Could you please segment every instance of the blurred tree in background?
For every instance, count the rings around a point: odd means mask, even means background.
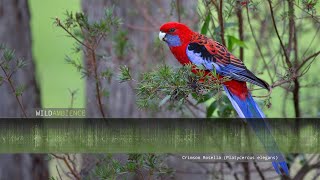
[[[31,115],[33,108],[40,108],[40,92],[35,77],[35,69],[32,56],[31,49],[30,16],[29,9],[27,1],[21,0],[14,1],[8,0],[2,0],[0,3],[0,43],[2,47],[0,49],[0,64],[1,68],[0,73],[1,81],[0,92],[0,117],[4,118],[9,117],[27,117]],[[29,180],[36,179],[48,179],[49,174],[48,173],[47,164],[44,159],[44,155],[30,154],[0,154],[0,179],[25,179]]]

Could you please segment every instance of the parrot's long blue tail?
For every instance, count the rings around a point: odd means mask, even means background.
[[[231,93],[225,85],[222,85],[227,95],[233,106],[237,112],[240,118],[246,118],[247,123],[249,124],[256,134],[263,145],[266,151],[269,156],[278,157],[277,161],[273,161],[272,164],[274,168],[278,174],[283,174],[281,168],[285,174],[289,177],[289,171],[286,163],[284,158],[277,145],[271,133],[269,124],[266,121],[264,113],[260,109],[252,97],[250,93],[248,93],[248,96],[243,100]]]

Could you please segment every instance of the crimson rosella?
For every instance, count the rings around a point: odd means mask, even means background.
[[[224,82],[222,86],[233,106],[240,118],[247,118],[247,122],[249,123],[264,146],[269,155],[275,155],[280,159],[272,162],[273,166],[278,174],[282,174],[281,168],[286,175],[290,174],[288,168],[283,156],[280,152],[277,145],[270,132],[269,126],[265,120],[264,121],[265,116],[252,97],[245,83],[248,82],[269,90],[269,84],[260,79],[247,69],[243,62],[230,53],[223,45],[218,42],[208,38],[203,35],[193,31],[185,25],[177,22],[169,22],[162,25],[160,28],[159,38],[166,42],[174,56],[182,65],[191,64],[195,67],[204,67],[207,74],[209,74],[214,69],[219,76],[219,78],[226,76],[232,80]],[[257,122],[249,118],[261,118],[261,121]],[[193,68],[192,71],[197,74],[197,68]],[[262,133],[261,129],[265,129]]]

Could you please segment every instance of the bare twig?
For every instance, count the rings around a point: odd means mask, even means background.
[[[250,175],[249,166],[249,162],[244,162],[240,163],[242,164],[244,172],[244,180],[250,180]]]
[[[70,104],[70,108],[73,108],[74,101],[75,97],[75,93],[76,94],[78,90],[72,90],[68,89],[71,96]]]
[[[239,178],[237,174],[234,170],[231,164],[232,163],[226,162],[225,163],[230,170],[231,171],[233,172],[233,175],[236,180],[239,180]]]
[[[243,22],[242,9],[239,1],[238,3],[237,13],[238,23],[238,27],[239,39],[242,41],[244,41],[243,24]],[[242,61],[244,61],[244,51],[243,47],[240,47],[239,54],[241,55],[239,56]]]
[[[194,104],[188,99],[186,99],[186,102],[192,106],[194,108],[198,110],[203,113],[207,113],[205,111]]]
[[[258,173],[261,179],[261,180],[265,180],[264,174],[262,172],[260,168],[255,161],[254,163],[253,161],[254,166]]]
[[[216,8],[218,12],[218,19],[220,27],[220,32],[221,42],[225,47],[226,45],[226,44],[224,36],[224,28],[223,13],[223,0],[220,0],[219,5],[218,7],[217,3],[213,0],[211,2],[213,3]]]
[[[25,118],[26,116],[27,118],[27,114],[23,105],[20,99],[19,98],[19,97],[15,88],[11,79],[11,75],[10,77],[9,75],[1,63],[0,66],[6,77],[6,79],[13,93],[14,94],[17,101],[22,112]]]
[[[92,48],[88,46],[83,42],[80,40],[72,33],[62,24],[60,19],[58,18],[56,18],[56,22],[57,26],[61,27],[64,31],[68,33],[69,35],[79,43],[85,47],[91,50],[92,50]]]
[[[287,117],[286,111],[287,103],[286,103],[288,98],[289,92],[290,91],[285,91],[285,93],[283,97],[282,113],[284,119],[285,118]]]
[[[253,94],[252,97],[261,98],[265,98],[270,96],[272,92],[272,88],[270,88],[268,92],[268,94],[264,95],[257,96],[257,95],[254,96]]]
[[[306,174],[312,170],[318,168],[320,168],[320,162],[316,162],[318,163],[311,165],[305,164],[297,173],[292,179],[294,180],[298,180],[303,179]]]
[[[76,170],[77,169],[73,169],[68,160],[65,156],[59,156],[55,154],[51,153],[52,157],[53,156],[57,159],[62,160],[67,167],[71,174],[78,180],[82,179],[81,178],[79,174]]]
[[[93,62],[94,70],[94,77],[96,82],[95,83],[96,90],[98,103],[100,112],[103,118],[107,117],[106,116],[105,113],[103,109],[103,106],[101,98],[101,91],[100,87],[101,87],[100,83],[100,79],[99,79],[97,67],[96,56],[95,50],[92,50],[91,53]]]
[[[318,23],[320,23],[320,20],[316,18],[316,15],[315,17],[312,13],[311,15],[308,11],[304,11],[306,10],[302,8],[295,3],[294,4],[294,5],[304,12],[308,14],[309,16],[310,14],[310,17],[316,21]]]
[[[319,25],[316,32],[315,33],[311,41],[308,46],[308,47],[303,54],[302,57],[305,57],[306,54],[310,48],[313,43],[315,39],[318,39],[316,38],[320,29],[320,25]]]
[[[302,61],[298,67],[297,66],[297,71],[299,71],[307,62],[316,57],[320,54],[320,51],[317,51],[317,52],[307,57],[303,60]]]
[[[287,79],[280,80],[273,83],[270,87],[273,88],[289,82],[291,82],[296,78],[301,77],[301,75],[295,75],[297,76],[293,76]]]
[[[292,68],[292,62],[291,64],[290,59],[285,48],[281,38],[279,34],[278,29],[276,24],[273,10],[272,5],[272,4],[271,0],[268,0],[270,10],[271,14],[271,16],[273,24],[275,30],[280,43],[280,44],[285,56],[285,60],[288,67],[288,68]]]
[[[220,4],[219,11],[219,16],[220,30],[221,40],[223,45],[226,46],[226,44],[224,36],[224,27],[223,12],[223,0],[220,0],[219,6]]]
[[[258,41],[254,33],[254,32],[250,19],[248,6],[247,9],[247,18],[250,29],[251,30],[252,36],[253,37],[259,52],[262,59],[266,67],[268,67],[268,65],[265,59],[260,46]],[[274,82],[274,81],[269,68],[266,68],[268,74],[270,78],[272,83]]]
[[[178,22],[181,22],[181,18],[180,5],[180,0],[176,0],[176,7],[178,19]]]
[[[56,169],[59,176],[60,180],[62,180],[62,178],[59,170],[57,165],[56,164]]]
[[[191,106],[190,108],[187,104],[186,106],[187,108],[195,118],[198,117],[196,113],[191,109]]]

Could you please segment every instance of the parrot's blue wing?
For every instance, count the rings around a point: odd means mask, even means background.
[[[258,78],[243,65],[241,65],[233,63],[230,52],[228,57],[224,57],[220,54],[213,54],[212,52],[208,51],[205,45],[197,43],[198,42],[193,42],[188,45],[186,49],[186,53],[190,61],[194,64],[200,67],[204,67],[207,70],[211,70],[215,69],[217,73],[223,76],[227,76],[232,79],[240,81],[248,82],[264,88],[269,89],[269,85],[264,81]]]

